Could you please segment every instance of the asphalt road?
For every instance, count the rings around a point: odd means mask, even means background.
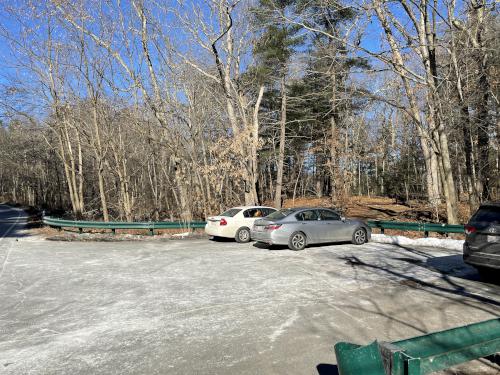
[[[5,205],[0,205],[0,239],[8,237],[14,237],[14,238],[22,236],[20,232],[25,226],[26,222],[27,214],[21,209],[15,208]]]
[[[130,242],[55,242],[44,240],[23,231],[19,211],[0,207],[1,222],[0,261],[0,374],[324,374],[337,374],[333,346],[338,340],[366,344],[376,339],[391,341],[497,317],[500,312],[500,286],[479,281],[476,271],[462,262],[460,252],[427,248],[405,248],[392,245],[371,243],[361,246],[346,244],[312,247],[300,252],[278,249],[271,250],[247,244],[193,240]],[[497,367],[475,361],[448,374],[499,374]]]

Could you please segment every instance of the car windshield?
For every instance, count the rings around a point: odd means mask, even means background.
[[[276,220],[283,219],[295,211],[291,209],[283,209],[274,212],[267,216],[265,217],[272,220]]]
[[[241,209],[240,209],[232,208],[234,209],[230,209],[219,215],[219,216],[230,217],[234,217],[237,213],[241,211]]]
[[[478,210],[478,211],[473,217],[470,221],[479,222],[486,222],[494,224],[500,224],[500,208],[492,207],[483,207]]]

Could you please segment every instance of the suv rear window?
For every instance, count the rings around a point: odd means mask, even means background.
[[[481,207],[471,219],[472,222],[486,222],[496,224],[500,224],[500,208],[488,206],[486,207]]]
[[[220,215],[220,216],[229,217],[234,217],[237,213],[241,211],[241,209],[229,209],[229,210],[221,214]]]

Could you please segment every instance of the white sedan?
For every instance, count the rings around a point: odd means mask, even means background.
[[[235,238],[236,241],[242,243],[249,242],[251,238],[250,234],[250,230],[253,226],[255,220],[262,218],[276,211],[274,208],[261,206],[247,206],[243,207],[235,207],[228,210],[217,216],[209,217],[204,231],[209,235],[215,238],[218,237]]]

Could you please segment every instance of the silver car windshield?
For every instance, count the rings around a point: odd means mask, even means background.
[[[292,213],[296,211],[295,210],[289,209],[283,209],[276,211],[267,216],[266,218],[273,220],[277,220],[282,219],[286,217]]]

